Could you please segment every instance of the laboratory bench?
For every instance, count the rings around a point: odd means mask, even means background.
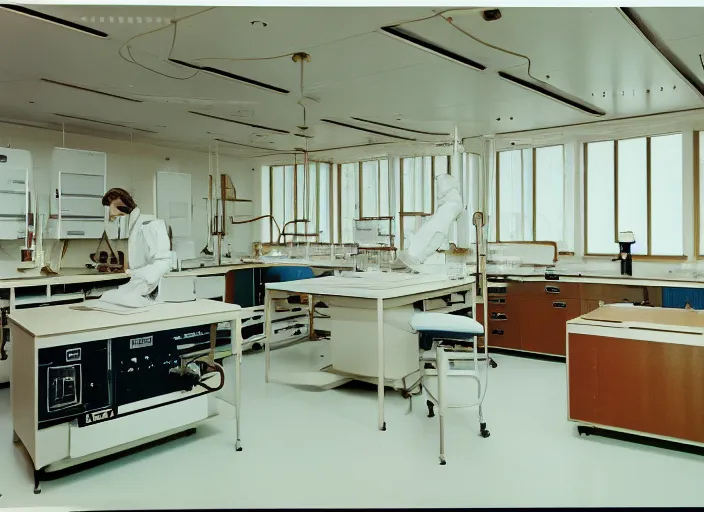
[[[554,273],[549,275],[538,274],[532,269],[520,269],[511,272],[489,274],[488,290],[478,300],[476,318],[483,323],[483,307],[488,308],[489,347],[532,354],[562,357],[566,356],[566,322],[596,309],[602,304],[624,303],[644,303],[654,307],[681,308],[687,303],[698,309],[704,305],[704,281],[697,278],[667,274],[644,274],[633,276],[622,276],[616,272],[587,270]]]
[[[577,423],[579,434],[604,434],[642,442],[644,437],[657,440],[659,446],[682,449],[673,443],[704,447],[704,396],[700,378],[704,370],[704,311],[678,309],[604,306],[569,321],[567,325],[567,354],[568,420]]]

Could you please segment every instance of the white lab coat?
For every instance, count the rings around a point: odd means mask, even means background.
[[[437,176],[437,202],[438,206],[435,212],[410,239],[408,250],[399,252],[399,258],[407,265],[417,265],[423,263],[440,249],[448,244],[449,232],[453,222],[460,216],[464,207],[460,191],[460,183],[454,176],[447,174]]]
[[[103,294],[100,300],[106,302],[123,306],[136,308],[149,306],[153,301],[149,296],[158,286],[163,276],[171,270],[172,256],[170,249],[170,244],[165,222],[153,216],[142,214],[139,208],[135,208],[129,217],[128,268],[127,272],[131,277],[130,281],[114,290],[109,291]]]

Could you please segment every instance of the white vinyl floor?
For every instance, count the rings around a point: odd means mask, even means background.
[[[30,462],[20,445],[13,445],[9,389],[0,391],[0,507],[60,507],[102,509],[217,508],[413,507],[658,506],[704,506],[704,457],[592,436],[580,438],[567,419],[565,364],[500,355],[494,357],[500,366],[491,370],[484,411],[491,438],[480,438],[475,410],[450,410],[447,419],[447,466],[438,466],[438,418],[427,419],[423,398],[415,398],[413,412],[407,415],[407,401],[393,391],[387,391],[387,432],[378,432],[375,388],[359,386],[321,392],[263,383],[263,354],[247,354],[243,364],[242,437],[244,452],[235,453],[233,409],[222,400],[222,414],[204,425],[191,437],[180,439],[74,475],[43,483],[41,495],[34,495]],[[305,344],[272,353],[274,369],[290,362],[302,368],[320,359],[320,346]],[[231,376],[235,365],[230,357],[227,374]]]

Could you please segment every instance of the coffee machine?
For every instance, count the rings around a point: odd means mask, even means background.
[[[624,232],[619,232],[618,236],[619,250],[619,256],[612,261],[620,261],[621,271],[621,275],[625,275],[632,276],[632,260],[631,247],[635,242],[634,232],[629,231]]]

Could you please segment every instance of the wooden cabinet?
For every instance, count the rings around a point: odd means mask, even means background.
[[[536,281],[532,282],[510,282],[502,287],[489,286],[486,301],[489,313],[489,325],[484,328],[489,334],[489,346],[549,355],[564,356],[566,352],[566,322],[598,308],[600,303],[637,302],[647,301],[654,306],[661,305],[661,293],[659,288],[648,288],[635,286],[570,283],[559,281]],[[483,324],[483,305],[478,304],[476,319]]]
[[[484,324],[484,307],[488,307],[488,326],[485,326],[485,330],[488,334],[489,342],[490,347],[508,348],[516,350],[520,349],[520,322],[518,310],[518,300],[512,300],[508,298],[506,287],[492,286],[488,286],[488,295],[485,300],[485,304],[478,305],[477,310],[477,319],[480,323]]]
[[[580,299],[542,299],[524,299],[520,305],[520,319],[521,341],[520,348],[525,351],[545,354],[565,356],[566,352],[566,321],[580,316]]]

